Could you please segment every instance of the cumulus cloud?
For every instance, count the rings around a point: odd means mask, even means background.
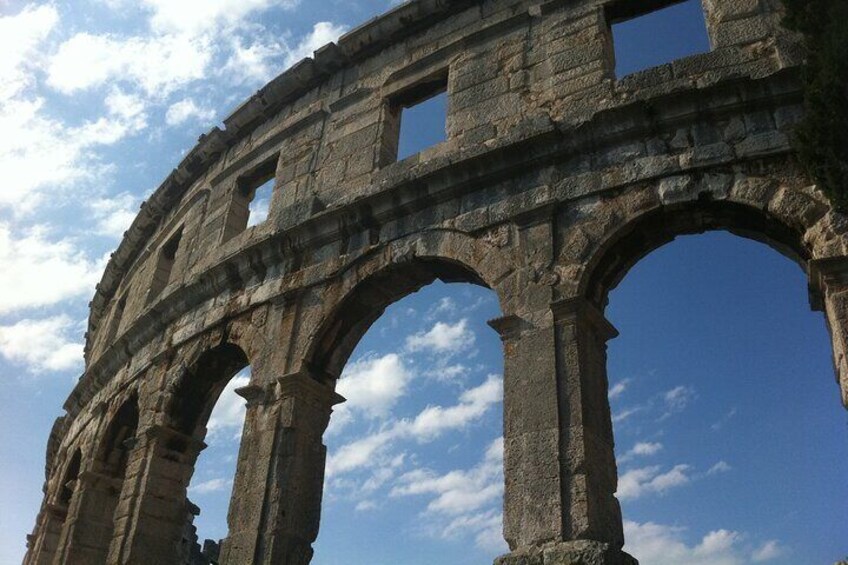
[[[3,55],[0,59],[0,99],[8,100],[33,84],[34,78],[30,70],[39,65],[41,56],[39,48],[42,43],[55,28],[59,20],[59,14],[55,7],[50,5],[35,6],[31,5],[26,7],[17,15],[0,17],[0,45]]]
[[[687,545],[683,539],[683,529],[648,522],[643,524],[625,519],[624,528],[626,542],[625,549],[642,562],[654,565],[678,565],[682,563],[689,565],[741,565],[745,562],[739,547],[740,535],[735,532],[723,529],[713,531],[708,533],[694,546]]]
[[[471,469],[463,470],[454,470],[441,475],[428,469],[417,469],[399,477],[396,485],[390,492],[390,497],[431,496],[425,512],[425,529],[441,538],[452,538],[469,533],[473,535],[479,546],[488,549],[506,547],[502,537],[502,514],[499,507],[503,496],[503,437],[493,441],[488,447],[482,461]]]
[[[423,443],[431,441],[450,430],[463,429],[481,417],[495,404],[502,400],[502,378],[497,375],[490,375],[484,383],[461,394],[458,403],[452,406],[429,406],[423,410],[413,419],[405,419],[388,422],[378,431],[344,445],[328,458],[326,469],[327,477],[378,464],[383,460],[379,456],[384,455],[395,442],[402,440],[413,440]]]
[[[727,472],[733,469],[729,464],[722,460],[713,465],[707,472],[707,475],[712,475]]]
[[[169,35],[149,37],[121,37],[108,34],[97,35],[86,32],[79,32],[61,44],[47,67],[47,84],[62,93],[71,94],[115,81],[127,82],[141,88],[148,96],[163,96],[188,83],[202,78],[212,59],[212,47],[210,38],[185,35]]]
[[[406,346],[409,351],[414,352],[424,351],[443,354],[455,354],[468,349],[474,345],[475,339],[474,333],[468,327],[468,319],[463,319],[454,324],[438,322],[428,331],[415,334],[406,338]]]
[[[399,355],[391,353],[380,357],[370,356],[358,359],[346,366],[336,389],[347,401],[334,409],[328,433],[331,435],[339,431],[352,420],[355,414],[361,414],[369,418],[386,418],[391,410],[406,393],[414,374]]]
[[[285,62],[286,66],[290,66],[302,59],[312,56],[313,52],[327,44],[333,42],[347,30],[346,26],[342,26],[326,21],[315,23],[311,32],[302,39],[288,54]]]
[[[93,261],[69,239],[54,241],[49,240],[44,226],[31,228],[21,237],[15,236],[8,224],[0,223],[0,262],[3,266],[0,276],[0,314],[6,314],[30,308],[51,305],[70,298],[91,295],[103,269],[104,260]]]
[[[201,122],[210,122],[215,116],[215,110],[205,107],[198,106],[196,102],[190,98],[186,98],[173,104],[168,108],[165,119],[168,126],[174,126],[180,125],[192,119]]]
[[[661,472],[661,466],[651,466],[629,470],[619,477],[617,494],[618,498],[623,500],[639,498],[648,494],[663,494],[674,488],[682,486],[690,482],[691,466],[684,464],[680,464],[665,472]]]
[[[465,391],[460,395],[458,404],[449,407],[435,406],[429,406],[419,413],[413,421],[408,425],[408,433],[420,441],[429,441],[440,435],[446,430],[463,428],[473,421],[478,419],[493,405],[501,401],[503,396],[503,385],[502,378],[497,375],[489,375],[486,381],[479,386]]]
[[[751,557],[754,562],[764,562],[776,559],[786,554],[786,549],[776,540],[770,540],[765,542],[753,552]]]
[[[95,221],[94,228],[95,233],[119,239],[130,226],[138,211],[139,204],[138,199],[125,192],[112,197],[95,198],[87,203]]]
[[[213,437],[226,437],[238,439],[241,435],[245,417],[246,407],[245,400],[234,391],[238,388],[247,386],[250,380],[249,369],[245,369],[228,382],[215,405],[208,421],[207,428],[209,435]]]
[[[178,2],[171,0],[143,0],[143,4],[151,14],[150,23],[154,30],[165,33],[185,33],[191,35],[199,35],[213,29],[237,26],[249,15],[265,10],[272,6],[288,9],[294,8],[299,4],[299,0],[185,0]]]
[[[230,479],[218,478],[214,478],[197,484],[191,484],[189,488],[189,492],[196,495],[201,495],[220,492],[230,489],[232,486],[233,481]]]
[[[62,371],[81,367],[83,360],[83,349],[80,324],[75,323],[66,314],[42,319],[24,319],[10,325],[0,326],[0,354],[13,363],[24,365],[30,373],[41,373],[47,371]]]
[[[640,442],[635,445],[618,459],[618,463],[623,463],[637,457],[650,456],[655,454],[662,450],[663,446],[661,443],[653,442]]]

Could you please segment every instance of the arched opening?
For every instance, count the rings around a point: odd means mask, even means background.
[[[67,512],[67,508],[70,504],[79,474],[82,454],[78,447],[74,452],[66,469],[63,480],[60,485],[60,491],[57,500],[59,506]]]
[[[129,455],[135,444],[139,418],[138,397],[134,391],[112,415],[97,447],[92,464],[80,474],[79,462],[75,466],[78,477],[73,487],[64,484],[60,498],[66,498],[70,504],[68,512],[69,518],[63,529],[60,545],[60,562],[106,562],[115,529],[116,513],[127,472]]]
[[[335,407],[324,437],[327,455],[320,531],[312,564],[330,563],[489,562],[507,550],[502,534],[503,466],[502,380],[503,354],[500,338],[485,322],[501,315],[497,297],[477,275],[458,263],[440,260],[418,260],[387,268],[359,283],[326,325],[312,357],[316,372],[330,377],[340,375],[334,387],[347,401]]]
[[[184,516],[185,520],[178,551],[181,563],[203,563],[218,562],[221,542],[228,536],[227,511],[233,491],[233,483],[245,414],[245,401],[235,391],[249,383],[251,375],[247,357],[243,350],[234,344],[226,343],[203,353],[182,378],[175,392],[175,403],[170,412],[172,425],[183,437],[193,439],[183,446],[174,444],[173,448],[186,454],[186,463],[193,466],[185,500]],[[202,452],[196,452],[196,442],[203,441],[205,445]]]
[[[848,450],[840,433],[846,421],[834,387],[830,342],[822,316],[808,309],[805,271],[773,252],[774,248],[804,266],[808,257],[793,230],[779,224],[765,214],[740,206],[706,202],[692,207],[658,211],[626,227],[596,260],[586,294],[606,309],[605,315],[621,334],[608,345],[609,380],[619,478],[617,497],[621,500],[625,527],[625,550],[644,563],[765,563],[832,562],[844,557],[842,526],[848,517],[842,500],[848,493],[844,479]],[[728,231],[767,243],[772,247],[731,235]]]

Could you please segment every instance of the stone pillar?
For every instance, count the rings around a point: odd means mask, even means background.
[[[320,517],[326,450],[322,440],[333,406],[345,400],[306,373],[295,373],[278,378],[276,389],[271,395],[258,387],[247,387],[239,392],[248,400],[248,414],[240,452],[238,469],[229,514],[230,533],[224,545],[221,562],[228,564],[245,563],[291,565],[307,565],[313,555],[312,544],[317,537]]]
[[[836,380],[839,385],[843,405],[848,409],[848,257],[813,260],[810,265],[810,284],[813,308],[824,311],[829,332],[832,340],[833,358]]]
[[[35,532],[27,537],[28,543],[28,551],[23,561],[24,565],[47,565],[52,564],[58,547],[63,525],[67,515],[68,510],[67,506],[50,503],[45,503],[40,513]]]
[[[54,563],[60,564],[85,563],[106,563],[110,544],[114,529],[114,514],[121,488],[122,481],[114,477],[90,471],[84,471],[79,476],[75,492],[70,505]]]
[[[548,316],[533,316],[531,322],[512,316],[491,322],[504,339],[505,361],[504,389],[505,473],[505,499],[504,532],[512,552],[498,559],[498,565],[623,565],[636,563],[634,559],[621,551],[623,544],[622,518],[616,497],[617,472],[613,449],[612,422],[607,398],[606,341],[618,334],[597,309],[582,297],[554,303]]]
[[[206,445],[202,442],[164,425],[154,425],[139,433],[137,443],[130,455],[123,487],[115,516],[115,533],[110,546],[108,562],[127,564],[163,564],[176,563],[185,520],[187,499],[186,494],[198,454]]]

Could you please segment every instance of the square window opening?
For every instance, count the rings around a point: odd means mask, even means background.
[[[236,185],[224,227],[223,241],[227,241],[250,227],[260,224],[267,220],[276,181],[276,175],[277,163],[279,155],[273,157],[264,162],[248,174],[241,177],[236,181]]]
[[[182,236],[183,229],[181,226],[177,231],[160,249],[157,259],[156,267],[148,294],[148,303],[158,296],[167,286],[170,281],[173,268]]]
[[[701,0],[651,0],[647,2],[634,2],[630,0],[622,0],[607,7],[606,16],[610,26],[614,51],[616,76],[621,77],[692,55],[709,52],[710,44]]]
[[[250,195],[248,195],[249,202],[248,209],[248,220],[247,227],[251,227],[259,224],[267,220],[269,212],[272,194],[275,183],[275,179],[273,175],[272,177],[252,190]]]
[[[447,140],[447,110],[448,103],[447,90],[447,72],[443,71],[427,80],[421,82],[390,99],[387,112],[381,161],[381,166],[409,157]]]

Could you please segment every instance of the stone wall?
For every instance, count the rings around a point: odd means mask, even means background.
[[[605,341],[616,334],[603,315],[607,294],[639,258],[678,235],[722,228],[764,241],[797,261],[810,275],[811,305],[826,312],[843,402],[848,404],[848,237],[848,223],[798,169],[789,142],[789,131],[802,115],[798,39],[780,27],[779,0],[703,0],[712,51],[616,78],[610,23],[671,4],[665,1],[416,0],[362,25],[273,80],[205,136],[148,201],[112,257],[93,300],[86,346],[86,368],[49,440],[44,501],[25,562],[174,563],[185,523],[186,491],[212,406],[229,378],[249,362],[252,383],[239,391],[249,403],[229,517],[229,534],[221,549],[221,563],[308,563],[318,531],[325,450],[320,440],[333,406],[344,400],[332,391],[349,353],[385,306],[436,279],[473,282],[496,290],[504,317],[491,321],[504,340],[505,537],[512,551],[500,563],[631,564],[624,552],[606,377]],[[396,162],[399,110],[442,88],[448,92],[447,141]],[[276,179],[269,218],[244,230],[245,195],[266,175]],[[63,487],[75,452],[82,460],[70,501]]]

